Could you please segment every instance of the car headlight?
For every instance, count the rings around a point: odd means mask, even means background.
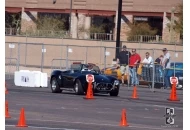
[[[115,80],[114,83],[114,85],[119,85],[119,81],[117,80]]]

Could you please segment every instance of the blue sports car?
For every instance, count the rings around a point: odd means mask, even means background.
[[[119,92],[120,83],[119,82],[116,78],[112,76],[108,76],[103,74],[101,74],[99,67],[93,64],[82,64],[78,63],[76,64],[72,64],[70,68],[71,69],[63,70],[54,70],[51,74],[51,78],[50,82],[51,86],[51,89],[53,93],[61,93],[63,89],[64,90],[74,90],[75,93],[79,95],[84,94],[87,92],[87,88],[88,84],[86,80],[86,75],[90,74],[93,75],[94,75],[94,81],[92,84],[94,93],[106,93],[111,95],[109,96],[118,96]]]

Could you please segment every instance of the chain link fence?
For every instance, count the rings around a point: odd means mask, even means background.
[[[18,70],[19,70],[19,63],[17,59],[18,58],[11,58],[5,57],[5,79],[14,79],[14,72]]]
[[[6,70],[6,77],[11,79],[16,70],[32,70],[44,72],[50,75],[53,69],[68,69],[73,62],[89,63],[93,63],[99,66],[100,70],[101,69],[109,68],[114,66],[114,62],[116,49],[115,47],[105,47],[110,43],[105,44],[101,43],[100,46],[94,46],[90,45],[86,46],[72,45],[68,45],[63,43],[63,39],[61,44],[50,43],[46,44],[42,43],[45,41],[35,38],[31,38],[27,41],[13,42],[5,42]],[[139,45],[133,46],[141,57],[142,62],[145,57],[145,52],[149,52],[154,61],[161,55],[163,55],[162,49],[148,49],[140,47]],[[183,51],[178,51],[180,50],[177,46],[173,46],[173,50],[168,50],[171,56],[171,62],[177,63],[178,62],[183,62]],[[133,47],[129,46],[128,51],[132,51]],[[153,75],[155,76],[157,75],[157,71],[153,71]],[[174,67],[173,71],[177,70]],[[121,49],[122,48],[116,48]]]

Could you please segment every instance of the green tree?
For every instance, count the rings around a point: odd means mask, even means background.
[[[16,29],[16,33],[19,33],[21,26],[21,14],[19,13],[5,13],[5,27],[8,28],[12,28]]]
[[[37,21],[37,29],[40,30],[46,30],[57,31],[61,31],[65,30],[65,24],[66,20],[64,19],[62,19],[58,17],[53,17],[45,16],[43,17],[39,17]]]
[[[157,31],[158,30],[153,28],[147,23],[144,22],[140,23],[136,23],[129,25],[131,29],[129,29],[131,30],[127,32],[128,38],[127,40],[129,41],[134,40],[134,37],[140,35],[156,35]],[[136,40],[138,40],[137,38]]]
[[[174,26],[175,31],[181,34],[182,36],[183,34],[183,3],[181,3],[177,5],[176,10],[177,15],[176,15],[178,19],[174,21],[175,25]]]

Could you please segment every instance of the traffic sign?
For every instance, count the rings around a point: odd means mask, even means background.
[[[15,48],[15,45],[13,44],[9,44],[9,48]]]
[[[178,78],[176,77],[170,77],[170,83],[172,84],[176,83],[174,84],[178,84]]]
[[[86,81],[89,82],[94,82],[94,75],[90,74],[87,74],[86,77]]]

